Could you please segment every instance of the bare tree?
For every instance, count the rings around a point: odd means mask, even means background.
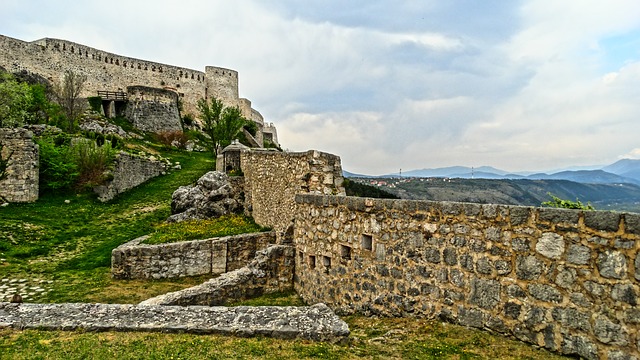
[[[76,121],[80,115],[85,110],[86,104],[80,96],[87,78],[85,75],[75,73],[70,70],[66,70],[63,79],[62,86],[55,86],[55,93],[58,103],[62,108],[67,118],[68,124],[68,131],[73,133]]]

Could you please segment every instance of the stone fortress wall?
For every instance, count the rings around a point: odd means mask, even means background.
[[[7,202],[35,202],[38,198],[39,184],[39,155],[38,146],[33,140],[33,133],[25,129],[8,129],[0,128],[0,203]]]
[[[295,153],[272,151],[251,150],[242,152],[241,157],[241,167],[244,174],[245,212],[253,217],[258,224],[273,228],[277,235],[278,243],[291,243],[293,232],[293,221],[296,212],[295,195],[299,193],[306,193],[332,195],[345,195],[340,158],[334,155],[313,150],[307,152]]]
[[[184,113],[197,114],[196,104],[199,99],[203,98],[207,99],[213,96],[219,98],[228,106],[240,106],[244,116],[256,122],[261,127],[264,122],[260,113],[252,109],[249,102],[239,98],[237,71],[207,65],[204,72],[196,70],[118,55],[65,40],[47,38],[28,42],[0,35],[0,66],[11,72],[27,71],[41,75],[54,83],[61,83],[65,70],[70,70],[87,76],[84,92],[80,95],[84,97],[96,96],[98,91],[110,91],[125,92],[128,86],[144,86],[175,91],[183,101]]]
[[[295,290],[310,304],[322,302],[341,314],[357,313],[394,317],[407,316],[438,319],[513,336],[523,341],[565,354],[574,354],[589,359],[640,359],[640,310],[637,306],[640,292],[640,214],[624,214],[608,212],[461,203],[377,199],[301,194],[297,198],[294,239],[296,254]]]

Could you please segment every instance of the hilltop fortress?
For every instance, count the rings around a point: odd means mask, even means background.
[[[62,82],[65,70],[70,70],[76,73],[86,75],[87,79],[81,97],[89,97],[103,95],[103,100],[111,100],[111,109],[118,110],[117,95],[132,96],[140,100],[140,87],[163,89],[165,94],[172,92],[176,94],[182,103],[183,114],[197,115],[196,103],[199,99],[220,98],[226,106],[237,106],[241,109],[243,116],[255,122],[260,130],[256,139],[261,146],[263,138],[277,144],[277,133],[273,124],[264,122],[262,115],[251,107],[251,101],[239,97],[238,84],[238,71],[206,65],[204,72],[196,70],[118,55],[69,41],[49,38],[28,42],[0,35],[0,66],[13,73],[24,72],[38,74],[54,84]],[[132,94],[128,94],[127,87],[138,87]],[[106,112],[109,116],[110,108],[106,107]],[[156,92],[151,96],[159,97]]]

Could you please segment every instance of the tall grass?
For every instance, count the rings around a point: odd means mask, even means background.
[[[102,184],[109,178],[107,171],[112,167],[115,159],[116,152],[112,147],[110,141],[106,140],[102,146],[99,146],[95,140],[84,139],[80,139],[72,143],[70,151],[71,157],[71,161],[76,164],[79,174],[76,184],[77,188],[82,188],[91,187]]]

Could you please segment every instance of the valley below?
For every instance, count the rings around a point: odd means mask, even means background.
[[[542,202],[551,200],[551,194],[563,199],[574,201],[578,200],[585,204],[589,203],[599,210],[604,210],[630,212],[640,212],[640,186],[629,183],[608,184],[596,183],[582,183],[565,180],[555,180],[541,179],[537,180],[521,179],[476,179],[433,177],[413,177],[411,178],[351,178],[351,180],[376,187],[393,194],[403,199],[465,202],[487,204],[497,204],[531,206],[541,206]]]

